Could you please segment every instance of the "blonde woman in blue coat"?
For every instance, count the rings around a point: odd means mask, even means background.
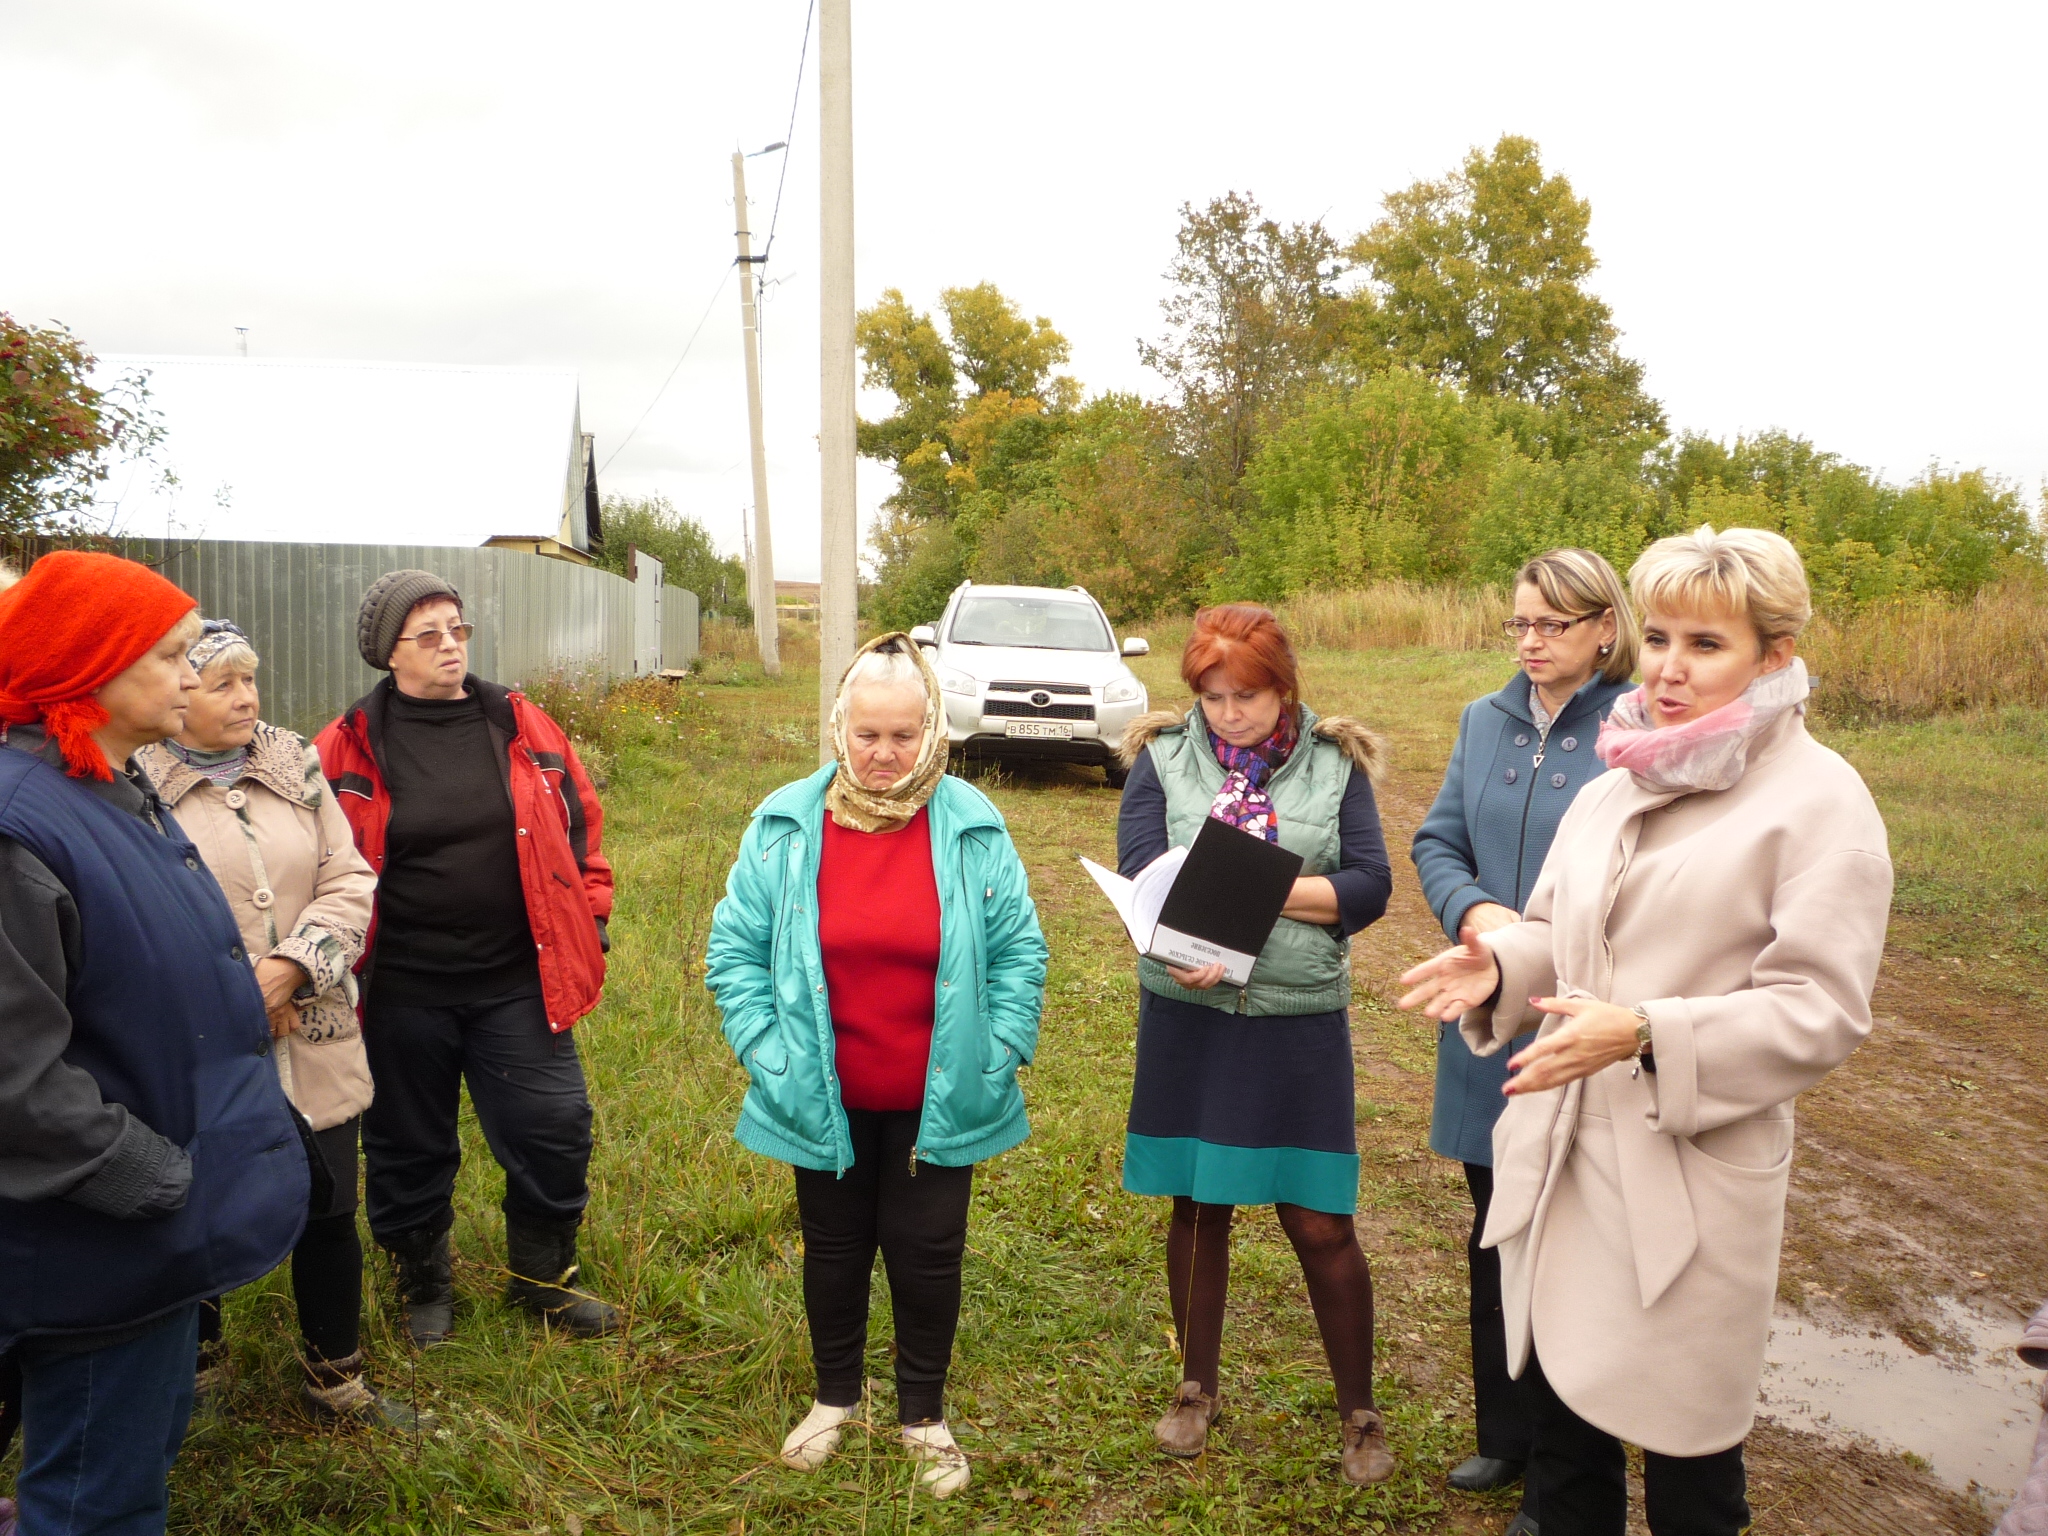
[[[831,723],[836,762],[770,795],[756,811],[713,919],[706,970],[731,1046],[751,1078],[735,1135],[750,1150],[792,1165],[804,1241],[804,1295],[818,1384],[814,1406],[783,1443],[782,1460],[804,1471],[825,1465],[862,1397],[870,1276],[879,1249],[889,1278],[897,1348],[895,1368],[902,1438],[928,1494],[944,1498],[969,1483],[968,1463],[945,1424],[942,1397],[960,1310],[962,1263],[974,1165],[1023,1141],[1029,1128],[1016,1072],[1035,1054],[1047,955],[1023,868],[996,807],[976,789],[946,774],[947,740],[937,679],[909,636],[891,633],[863,647],[842,682]]]
[[[1629,685],[1638,652],[1638,627],[1618,576],[1601,555],[1569,547],[1539,555],[1518,570],[1513,587],[1515,610],[1504,627],[1516,646],[1519,669],[1501,690],[1466,706],[1442,789],[1413,840],[1412,852],[1426,900],[1452,942],[1468,927],[1482,934],[1517,921],[1542,867],[1557,827],[1579,790],[1605,770],[1592,751],[1600,723]],[[1492,1130],[1504,1107],[1507,1051],[1483,1059],[1472,1054],[1453,1023],[1440,1026],[1430,1146],[1440,1155],[1462,1162],[1475,1211],[1468,1247],[1477,1452],[1450,1473],[1451,1485],[1473,1492],[1505,1487],[1523,1477],[1533,1432],[1518,1390],[1508,1377],[1498,1254],[1478,1246],[1492,1195]],[[1539,1517],[1531,1498],[1508,1530],[1516,1536],[1536,1530]]]

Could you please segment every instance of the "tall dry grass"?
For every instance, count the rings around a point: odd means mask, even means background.
[[[1844,722],[1911,719],[2010,707],[2048,707],[2048,578],[2018,576],[1985,588],[1968,600],[1927,594],[1869,606],[1852,612],[1818,614],[1801,639],[1800,652],[1817,679],[1815,704],[1820,713]],[[1499,626],[1512,610],[1504,591],[1388,582],[1356,590],[1306,594],[1276,605],[1276,613],[1296,644],[1304,650],[1426,648],[1457,651],[1508,650]],[[1177,651],[1184,642],[1192,620],[1178,616],[1140,627],[1160,653]]]
[[[1800,650],[1816,679],[1816,705],[1823,714],[1846,721],[1908,719],[2004,707],[2048,705],[2048,581],[2013,579],[1985,588],[1968,601],[1925,596],[1870,606],[1849,615],[1818,615],[1801,640]]]
[[[700,628],[700,656],[706,660],[730,663],[758,663],[759,649],[753,625],[721,618],[705,621]],[[816,667],[819,657],[818,625],[814,622],[782,619],[778,628],[778,648],[783,664],[795,667]]]
[[[1275,611],[1297,646],[1308,648],[1430,648],[1465,651],[1498,648],[1504,643],[1500,624],[1512,613],[1507,595],[1490,588],[1466,588],[1388,581],[1359,590],[1305,594],[1284,603]]]

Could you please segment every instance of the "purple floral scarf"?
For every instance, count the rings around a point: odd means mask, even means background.
[[[1286,762],[1297,742],[1298,732],[1293,709],[1284,709],[1274,733],[1254,747],[1234,747],[1209,730],[1208,738],[1219,763],[1225,770],[1225,779],[1208,815],[1271,842],[1278,842],[1277,814],[1265,786],[1275,771]]]

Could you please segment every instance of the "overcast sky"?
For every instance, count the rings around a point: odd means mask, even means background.
[[[1284,220],[1319,218],[1342,237],[1372,221],[1384,193],[1454,166],[1468,147],[1521,132],[1591,201],[1600,290],[1675,425],[1724,435],[1778,425],[1901,479],[1929,464],[1985,465],[2035,493],[2048,469],[2040,359],[2048,343],[2041,75],[2048,7],[2013,4],[1333,4],[854,3],[857,281],[862,304],[892,285],[928,306],[941,286],[989,280],[1073,340],[1072,371],[1089,387],[1158,392],[1135,347],[1153,334],[1180,206],[1239,188]],[[749,484],[731,233],[730,155],[786,136],[808,0],[550,5],[362,1],[340,8],[213,0],[0,0],[16,173],[9,236],[0,246],[0,305],[26,320],[63,320],[101,352],[232,353],[239,324],[257,355],[573,365],[608,490],[664,492],[734,549]],[[796,115],[765,319],[767,416],[779,575],[817,575],[816,33]],[[781,156],[749,162],[755,229],[768,225]],[[886,472],[862,466],[864,508],[888,492]],[[708,302],[704,331],[650,411]],[[390,431],[434,434],[435,422],[391,421]]]

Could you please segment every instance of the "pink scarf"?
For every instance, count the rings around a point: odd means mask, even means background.
[[[1609,768],[1628,769],[1642,788],[1652,792],[1725,790],[1739,781],[1745,771],[1749,746],[1789,710],[1804,715],[1810,686],[1804,662],[1796,658],[1787,667],[1759,677],[1740,698],[1692,720],[1660,728],[1650,726],[1644,690],[1640,687],[1618,700],[1600,730],[1595,752]]]

